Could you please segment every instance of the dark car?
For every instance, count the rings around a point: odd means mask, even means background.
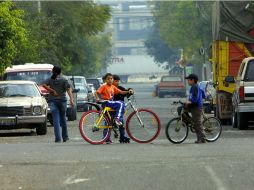
[[[182,76],[178,75],[168,75],[166,76],[162,76],[160,81],[156,86],[156,94],[157,94],[159,98],[163,98],[166,95],[176,95],[184,97],[185,95],[186,90],[185,87]]]

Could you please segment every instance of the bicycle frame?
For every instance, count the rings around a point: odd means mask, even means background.
[[[185,115],[186,110],[183,105],[185,105],[181,102],[177,102],[175,103],[180,103],[183,107],[180,114],[180,119],[182,123],[183,121],[186,125],[186,126],[190,128],[192,132],[195,132],[194,129],[195,131],[194,127],[194,123],[191,115],[189,118],[186,118],[184,118],[184,113]],[[202,112],[202,120],[204,121],[208,119],[208,117],[205,113],[203,109]],[[178,126],[179,129],[181,126]],[[186,119],[187,119],[187,123],[186,120]],[[187,124],[189,123],[190,125]]]
[[[107,128],[111,129],[113,128],[112,121],[111,123],[112,119],[110,113],[111,112],[116,110],[111,109],[113,108],[108,107],[104,107],[102,111],[101,112],[100,116],[97,120],[95,124],[97,129],[103,129]],[[126,115],[128,111],[132,108],[134,112],[135,110],[135,115],[136,115],[141,126],[144,127],[144,124],[141,119],[138,113],[138,110],[133,103],[134,97],[134,95],[133,95],[128,98],[128,102],[125,105],[126,108],[125,111],[124,115]],[[104,117],[106,116],[109,121],[109,123],[112,125],[106,126],[99,126],[99,124],[101,121],[103,117]]]

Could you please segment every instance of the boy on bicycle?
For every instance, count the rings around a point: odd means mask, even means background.
[[[120,94],[125,95],[133,92],[132,91],[132,90],[127,91],[123,91],[119,89],[113,85],[113,76],[111,73],[107,73],[104,77],[105,79],[105,83],[97,90],[95,94],[96,100],[98,103],[100,100],[99,95],[102,97],[100,98],[107,101],[103,104],[107,107],[109,107],[115,110],[116,112],[114,119],[115,124],[118,126],[124,125],[123,124],[123,117],[125,109],[124,103],[120,101],[113,101],[114,95]],[[109,141],[111,142],[110,138]]]
[[[120,125],[122,126],[119,126],[120,138],[119,142],[122,143],[129,143],[130,139],[131,138],[126,137],[125,132],[125,130],[124,125]],[[132,90],[130,87],[128,90],[123,87],[119,85],[120,81],[120,77],[117,75],[113,75],[113,80],[114,78],[113,84],[114,86],[123,91],[127,91]],[[121,95],[123,94],[118,94],[114,96],[114,101],[120,101],[124,103],[124,99],[127,95],[127,97],[131,94],[127,94]]]
[[[190,75],[184,78],[188,80],[188,84],[191,86],[189,94],[189,98],[186,104],[186,106],[189,110],[191,113],[194,124],[194,128],[197,136],[197,141],[194,142],[196,143],[206,143],[206,140],[203,127],[202,124],[202,115],[203,101],[202,103],[203,95],[202,91],[199,87],[197,83],[198,79],[198,76],[194,74],[190,74]]]

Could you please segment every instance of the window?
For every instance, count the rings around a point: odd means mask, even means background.
[[[129,29],[132,30],[142,30],[146,29],[151,26],[151,19],[150,21],[149,17],[137,17],[135,18],[130,18],[129,23]]]
[[[40,96],[40,94],[37,88],[32,84],[1,84],[0,87],[0,97],[17,97],[21,96],[38,97]]]
[[[41,84],[47,79],[51,77],[52,73],[51,71],[22,71],[20,72],[16,72],[6,73],[6,79],[4,80],[28,80],[33,81],[40,85]]]
[[[176,75],[176,77],[172,76],[166,76],[168,77],[163,77],[162,80],[162,82],[173,82],[180,81],[178,82],[182,81],[181,77],[177,77]]]
[[[252,61],[249,61],[246,69],[245,80],[248,81],[254,81],[254,73],[253,75],[254,71],[254,60],[250,60]]]

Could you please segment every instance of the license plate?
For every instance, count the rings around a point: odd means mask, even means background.
[[[15,125],[16,123],[16,119],[10,118],[1,118],[0,121],[0,125],[3,125],[1,126],[6,125]]]

